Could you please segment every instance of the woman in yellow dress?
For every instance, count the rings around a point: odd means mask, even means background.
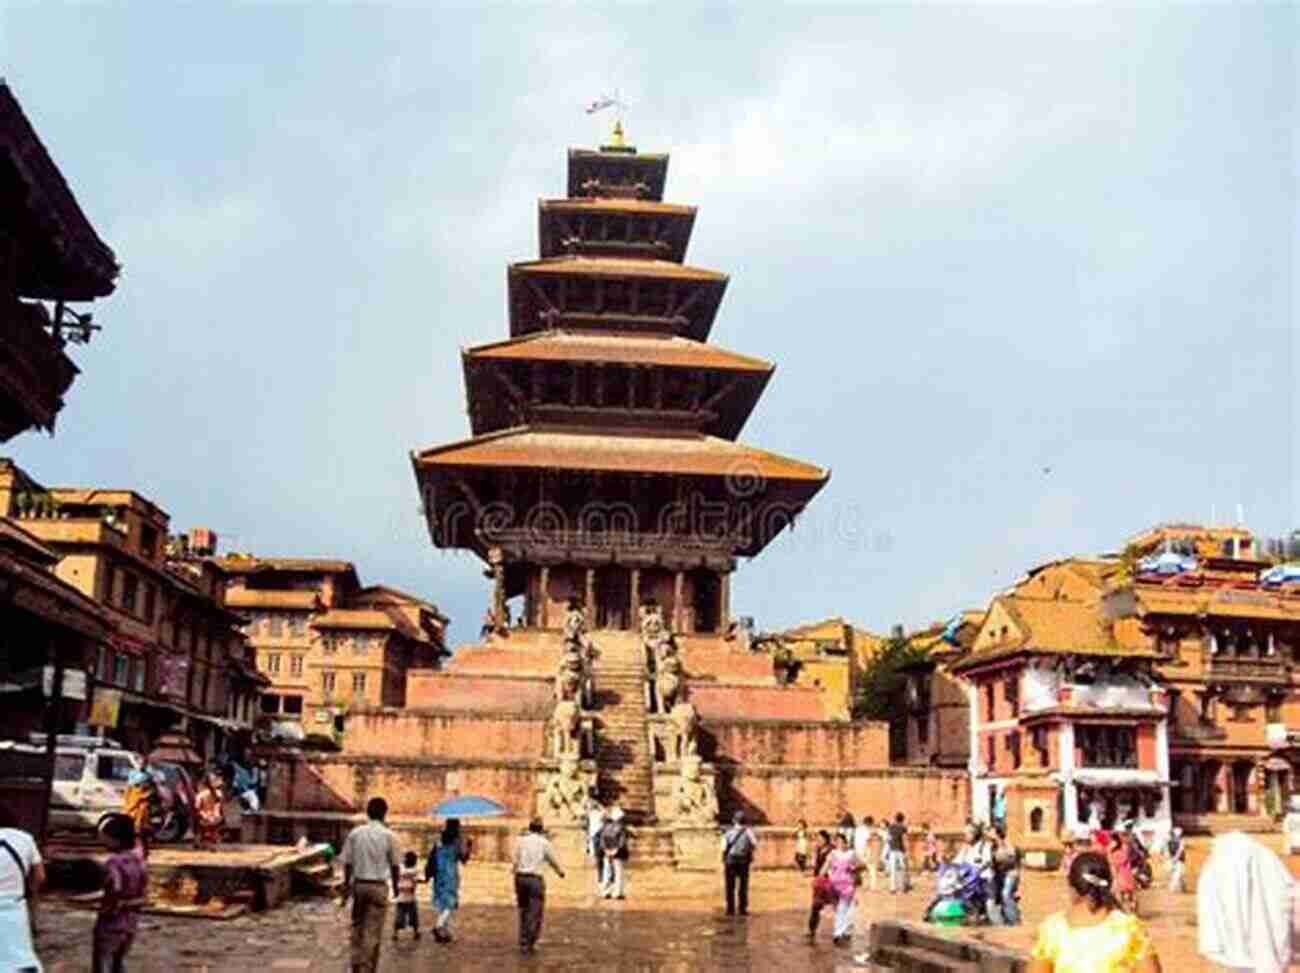
[[[1066,909],[1050,916],[1040,926],[1027,973],[1161,973],[1160,963],[1145,927],[1138,918],[1119,909],[1112,894],[1113,881],[1107,861],[1102,855],[1092,851],[1079,854],[1070,867],[1068,879],[1071,902]]]

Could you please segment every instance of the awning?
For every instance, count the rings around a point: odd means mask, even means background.
[[[1101,789],[1159,788],[1177,786],[1176,782],[1161,778],[1156,771],[1131,769],[1115,770],[1097,769],[1077,772],[1069,777],[1056,773],[1051,775],[1061,783],[1073,783],[1078,786]]]

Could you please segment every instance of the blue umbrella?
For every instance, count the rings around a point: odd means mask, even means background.
[[[469,795],[446,798],[432,809],[431,816],[439,818],[464,818],[505,816],[508,810],[498,803],[485,797]]]

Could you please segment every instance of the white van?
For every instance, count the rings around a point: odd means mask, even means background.
[[[52,830],[95,829],[105,814],[124,811],[129,773],[143,765],[141,758],[115,741],[91,737],[61,735],[56,740],[54,770],[50,808],[49,825]],[[0,746],[25,752],[45,754],[43,735],[34,734],[31,743],[1,742]]]

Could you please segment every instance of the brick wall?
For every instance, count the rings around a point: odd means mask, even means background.
[[[523,759],[539,758],[543,755],[545,715],[533,717],[487,713],[482,714],[384,709],[355,711],[347,716],[343,756],[379,756],[395,758],[427,758],[443,760],[478,759],[487,756],[507,756]]]
[[[419,669],[407,670],[405,706],[410,709],[426,709],[467,714],[496,713],[538,717],[548,713],[553,702],[555,665],[548,676],[497,676]]]
[[[940,831],[958,830],[963,825],[970,806],[968,777],[961,772],[882,767],[859,770],[794,770],[740,767],[719,770],[720,797],[724,818],[741,809],[757,823],[789,826],[802,817],[820,828],[835,823],[845,810],[856,816],[890,817],[901,811],[913,827],[927,822]]]
[[[888,766],[888,724],[859,722],[853,723],[758,721],[742,720],[726,721],[711,719],[704,725],[702,747],[706,759],[746,767],[750,765],[839,769]]]

